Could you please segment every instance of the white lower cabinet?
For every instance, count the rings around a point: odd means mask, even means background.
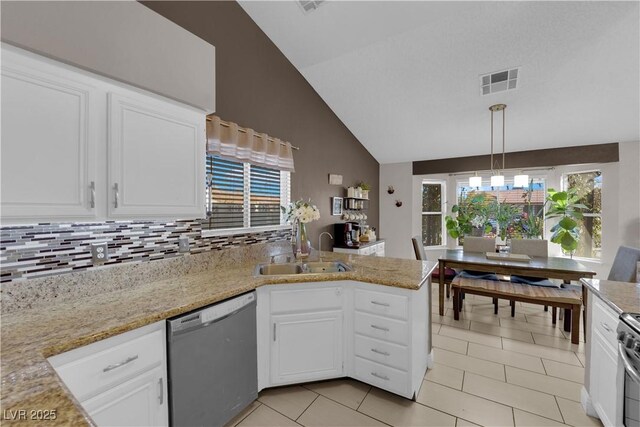
[[[616,329],[619,320],[617,314],[595,295],[590,293],[590,308],[587,312],[591,317],[591,338],[588,342],[589,346],[589,394],[593,408],[605,426],[617,426],[623,424],[623,381],[624,369],[619,361]]]
[[[413,398],[417,395],[431,358],[427,351],[429,338],[426,329],[429,305],[427,283],[418,291],[352,281],[337,281],[289,285],[272,285],[258,288],[257,308],[258,330],[258,365],[259,389],[288,384],[343,377],[351,377],[408,398]]]
[[[49,358],[50,362],[65,384],[98,426],[168,426],[165,326],[166,322],[162,321]]]
[[[333,252],[354,254],[359,255],[385,257],[385,241],[379,241],[372,244],[368,244],[360,248],[344,248],[334,247]]]
[[[271,347],[271,379],[273,384],[282,384],[339,377],[343,374],[343,314],[341,310],[315,313],[280,315],[272,316],[273,328],[273,343]]]

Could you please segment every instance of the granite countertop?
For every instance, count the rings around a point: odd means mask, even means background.
[[[46,358],[149,324],[187,312],[269,284],[296,283],[339,280],[352,280],[416,290],[424,284],[437,264],[410,260],[323,252],[322,260],[340,260],[351,264],[355,268],[352,272],[337,274],[312,274],[301,276],[288,276],[254,277],[255,262],[233,263],[221,263],[207,271],[177,276],[167,272],[167,278],[152,281],[127,289],[121,289],[66,301],[51,300],[45,307],[26,309],[2,315],[2,346],[0,351],[2,372],[1,401],[3,410],[57,410],[56,425],[92,424],[90,419],[68,391]],[[11,420],[2,417],[2,424],[10,424]],[[35,424],[43,422],[26,420]]]
[[[352,246],[351,247],[345,246],[338,246],[340,245],[334,246],[334,247],[342,249],[351,249],[356,250],[375,245],[379,243],[381,243],[385,242],[385,239],[378,239],[372,242],[360,242],[359,246],[356,247]]]
[[[633,283],[594,279],[582,279],[581,281],[588,289],[599,297],[619,314],[625,312],[640,313],[640,283]]]

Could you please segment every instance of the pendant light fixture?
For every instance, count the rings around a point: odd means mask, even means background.
[[[490,182],[492,187],[500,187],[504,185],[504,177],[503,173],[505,166],[505,114],[506,104],[496,104],[489,107],[491,114],[491,172],[492,174]],[[494,143],[494,112],[498,111],[502,111],[502,168],[497,171],[494,168],[494,157],[493,153]]]
[[[477,175],[477,171],[474,176],[469,177],[469,186],[472,187],[481,187],[482,185],[482,177]]]
[[[522,174],[518,175],[514,175],[514,187],[522,188],[527,187],[528,187],[529,183],[529,176],[526,174]]]

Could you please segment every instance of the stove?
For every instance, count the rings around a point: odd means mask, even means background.
[[[621,360],[625,370],[624,381],[624,425],[627,427],[636,426],[640,426],[640,318],[640,314],[632,313],[623,313],[620,317],[620,322],[617,330],[619,359]]]

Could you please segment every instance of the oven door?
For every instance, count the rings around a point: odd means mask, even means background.
[[[640,362],[631,358],[627,352],[627,348],[620,342],[618,344],[619,356],[623,364],[625,370],[624,377],[624,427],[640,427]]]

